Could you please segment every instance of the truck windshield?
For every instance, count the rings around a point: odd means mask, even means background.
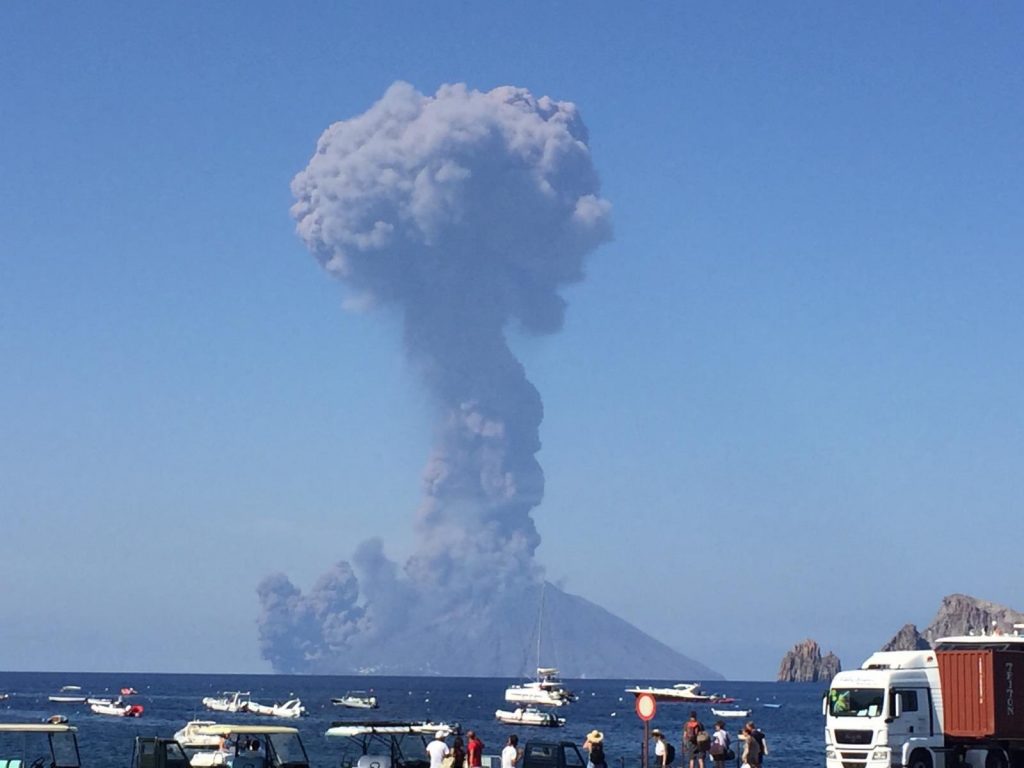
[[[881,715],[884,696],[884,690],[871,688],[832,688],[829,693],[829,714],[835,717],[875,717]]]

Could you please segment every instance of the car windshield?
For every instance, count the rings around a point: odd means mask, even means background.
[[[836,717],[875,717],[881,715],[884,696],[884,690],[872,688],[832,688],[829,693],[829,713]]]
[[[276,733],[269,735],[269,740],[272,746],[273,754],[273,764],[282,768],[300,768],[308,766],[308,759],[298,735],[293,733]]]

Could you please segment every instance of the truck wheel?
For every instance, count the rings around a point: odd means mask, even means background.
[[[985,768],[1008,768],[1008,765],[1006,757],[1003,751],[997,749],[995,750],[989,750],[987,753],[985,763]]]
[[[920,749],[913,751],[910,756],[908,768],[932,768],[933,764],[931,755],[928,751]]]

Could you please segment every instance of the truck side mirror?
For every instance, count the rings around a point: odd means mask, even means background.
[[[902,694],[897,692],[893,696],[893,701],[892,714],[893,718],[899,718],[901,715],[903,710],[902,699]]]
[[[828,691],[822,696],[822,704],[821,706],[822,716],[827,716],[828,702]]]

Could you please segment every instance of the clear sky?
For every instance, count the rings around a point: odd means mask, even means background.
[[[568,291],[567,327],[559,335],[513,341],[545,404],[541,454],[548,493],[534,516],[544,539],[538,554],[552,579],[734,679],[772,679],[784,651],[809,636],[853,666],[907,621],[928,624],[942,596],[957,590],[1024,609],[1019,556],[1024,523],[1024,358],[1022,306],[1024,283],[1024,6],[1012,3],[95,3],[10,2],[0,13],[0,668],[45,670],[269,671],[256,649],[256,583],[279,569],[304,586],[369,535],[382,535],[392,557],[406,555],[432,429],[425,396],[403,357],[398,322],[386,313],[354,314],[294,233],[289,185],[329,123],[364,112],[397,79],[428,93],[450,81],[485,90],[508,83],[579,104],[614,218],[615,239],[591,258],[587,280]]]

